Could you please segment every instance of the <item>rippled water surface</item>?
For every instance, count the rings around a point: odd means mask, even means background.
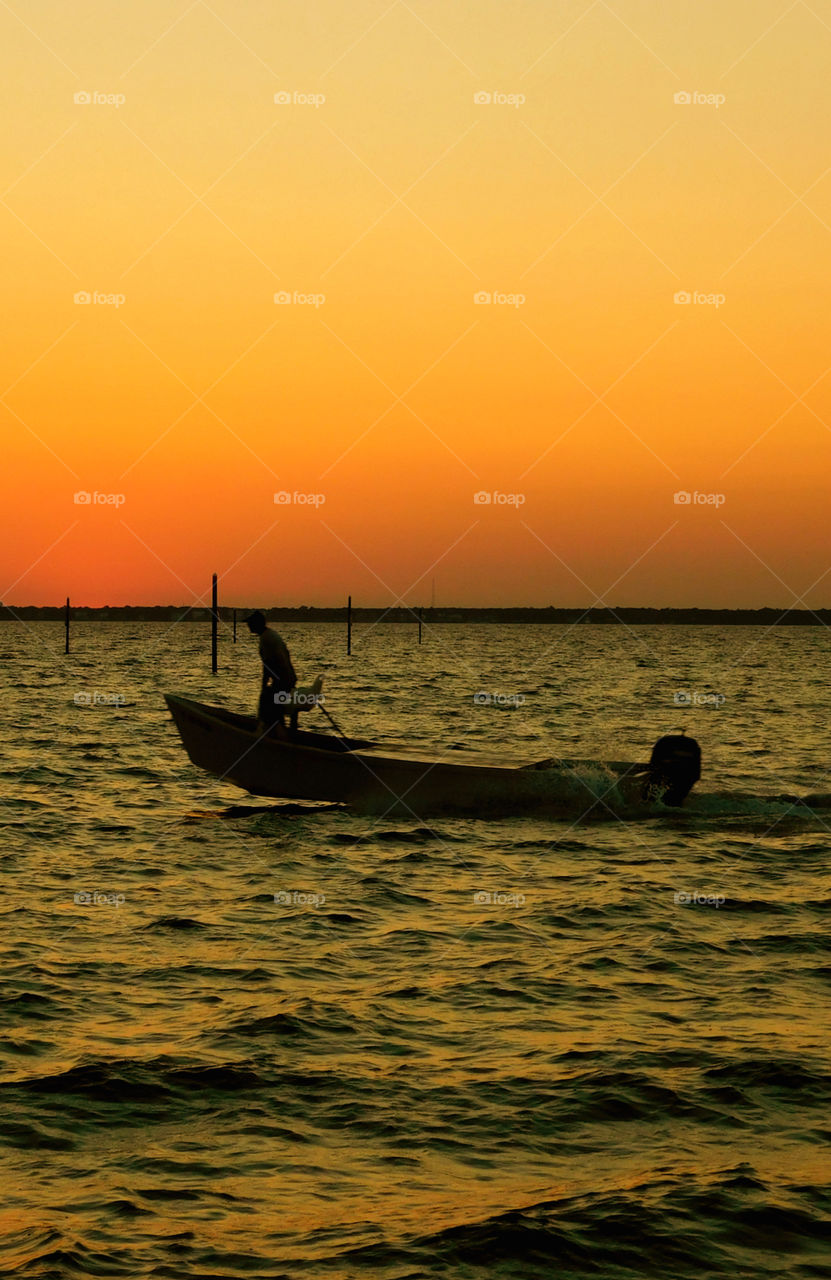
[[[1,1273],[25,1276],[432,1278],[825,1276],[831,1269],[828,875],[830,810],[810,810],[775,797],[830,792],[831,661],[825,628],[430,627],[420,648],[413,627],[359,628],[350,660],[338,625],[285,627],[302,683],[324,672],[329,708],[348,733],[434,748],[438,757],[644,759],[657,736],[682,725],[702,743],[705,775],[685,811],[519,818],[360,817],[336,807],[260,801],[198,772],[187,760],[161,698],[164,690],[248,711],[256,701],[258,670],[253,640],[222,641],[220,675],[212,677],[205,625],[78,623],[67,658],[60,625],[0,626],[4,692],[0,1141],[4,1149]]]

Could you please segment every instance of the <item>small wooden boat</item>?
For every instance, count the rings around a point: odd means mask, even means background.
[[[198,767],[257,796],[343,803],[365,812],[421,817],[441,812],[484,813],[520,813],[533,810],[613,816],[623,806],[644,805],[644,766],[618,762],[566,761],[551,759],[528,765],[509,765],[486,761],[454,761],[394,751],[366,740],[337,737],[331,734],[299,731],[292,737],[275,737],[259,732],[255,718],[171,694],[164,696],[190,760]]]

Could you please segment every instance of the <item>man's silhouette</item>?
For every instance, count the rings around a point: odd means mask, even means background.
[[[296,686],[296,676],[287,646],[278,633],[268,626],[264,614],[260,611],[255,611],[244,619],[251,632],[259,637],[259,651],[263,668],[258,714],[258,719],[263,729],[270,730],[277,724],[285,729],[285,705],[281,706],[281,696],[284,703]],[[291,729],[296,729],[297,713],[291,710]]]

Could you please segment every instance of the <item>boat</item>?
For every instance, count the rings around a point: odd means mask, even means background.
[[[301,730],[279,737],[263,732],[254,717],[168,693],[164,697],[191,762],[213,776],[259,797],[340,803],[362,812],[421,817],[441,813],[506,814],[542,811],[615,816],[622,807],[651,805],[663,798],[667,804],[679,805],[701,772],[694,758],[699,749],[692,738],[663,738],[656,744],[651,764],[548,759],[524,765],[481,759],[461,761],[435,758],[357,738]],[[665,746],[662,757],[661,743],[682,743],[680,763]]]

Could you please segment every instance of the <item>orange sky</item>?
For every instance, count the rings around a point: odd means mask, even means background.
[[[434,577],[438,604],[789,606],[827,606],[831,597],[826,509],[831,457],[828,294],[831,188],[827,149],[831,0],[718,0],[564,0],[308,0],[304,5],[255,1],[12,4],[0,10],[3,220],[6,326],[0,362],[3,451],[0,598],[7,603],[147,603],[192,601],[219,571],[224,604],[291,604],[428,602]],[[676,491],[724,498],[677,504]]]

